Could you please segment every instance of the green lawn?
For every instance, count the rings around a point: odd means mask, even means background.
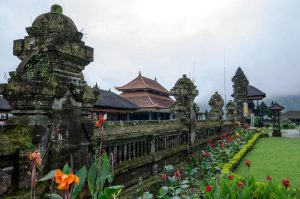
[[[252,150],[244,157],[239,166],[235,171],[235,173],[245,176],[247,175],[247,169],[245,165],[245,160],[247,159],[251,160],[250,175],[253,175],[256,179],[263,182],[268,175],[272,176],[273,180],[277,182],[281,183],[282,178],[286,178],[290,179],[292,186],[300,187],[300,138],[283,138],[271,137],[269,138],[263,138],[259,139]]]

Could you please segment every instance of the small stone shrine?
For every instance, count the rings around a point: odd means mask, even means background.
[[[234,121],[235,119],[236,109],[236,105],[234,101],[230,100],[226,105],[227,116],[227,120]]]
[[[223,114],[222,109],[224,105],[224,101],[222,97],[221,96],[218,92],[215,92],[212,96],[209,101],[209,105],[211,106],[211,109],[209,113],[209,120],[218,120],[216,121],[222,120],[222,116]]]
[[[8,100],[12,107],[14,117],[11,123],[23,125],[24,127],[29,128],[32,135],[33,142],[41,151],[44,157],[44,164],[51,168],[59,168],[73,157],[75,168],[85,164],[88,156],[89,136],[88,132],[92,132],[93,124],[91,120],[89,109],[93,106],[97,98],[98,93],[94,93],[93,91],[86,83],[82,72],[89,63],[93,61],[93,48],[86,46],[82,39],[83,34],[77,30],[77,28],[71,19],[63,14],[62,8],[58,5],[53,5],[50,12],[41,15],[36,18],[30,27],[26,28],[28,35],[24,39],[14,40],[13,54],[19,58],[21,62],[15,71],[9,73],[10,77],[7,84],[1,84],[1,93]]]

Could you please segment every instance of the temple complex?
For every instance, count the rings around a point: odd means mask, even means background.
[[[139,73],[138,77],[128,83],[124,86],[116,87],[117,90],[122,92],[120,96],[133,103],[140,107],[138,111],[135,112],[134,117],[135,120],[166,120],[172,118],[170,111],[170,107],[174,104],[174,100],[170,98],[170,92],[157,82],[157,79],[153,80],[143,76]]]

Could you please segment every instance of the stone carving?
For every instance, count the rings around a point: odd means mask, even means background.
[[[171,90],[170,93],[175,97],[176,101],[172,106],[171,109],[174,113],[176,118],[178,119],[185,124],[188,128],[190,132],[190,139],[189,143],[193,145],[195,140],[196,117],[196,113],[198,108],[196,104],[194,102],[195,97],[198,95],[198,91],[196,87],[192,81],[184,75],[183,76],[183,77],[178,80],[175,85]]]
[[[195,106],[196,108],[194,101],[195,97],[198,95],[198,91],[196,87],[192,81],[184,75],[183,76],[183,77],[178,80],[175,85],[170,91],[171,95],[175,97],[176,101],[172,107],[171,108],[171,109],[174,113],[176,117],[180,119],[189,118],[191,117],[191,113],[195,112]]]
[[[223,114],[222,109],[224,105],[224,101],[222,97],[221,96],[218,92],[215,92],[212,96],[209,101],[209,106],[210,104],[211,108],[209,115],[209,119],[212,120],[221,120]]]
[[[46,150],[53,137],[57,138],[64,143],[62,148],[53,151],[52,157],[59,156],[62,165],[66,160],[70,160],[70,154],[73,154],[74,165],[81,165],[85,163],[87,156],[88,140],[86,130],[86,126],[90,126],[92,123],[89,110],[95,102],[99,93],[93,91],[86,83],[82,72],[87,65],[93,61],[93,48],[86,46],[82,39],[83,34],[79,32],[73,21],[68,17],[62,14],[62,8],[58,5],[53,5],[50,12],[41,15],[36,18],[31,27],[25,28],[28,34],[25,38],[14,41],[13,54],[19,58],[21,62],[15,71],[9,73],[10,77],[7,84],[2,84],[0,89],[5,98],[9,101],[12,107],[14,116],[12,123],[33,127],[32,135],[34,144],[38,145],[42,151],[49,151]],[[60,126],[59,135],[51,135],[56,124]],[[52,165],[49,166],[58,168],[61,166],[55,165],[57,161],[51,160]]]
[[[227,118],[228,120],[232,120],[232,122],[235,118],[236,110],[236,105],[234,101],[231,100],[227,103],[226,108],[227,114]]]
[[[248,89],[247,89],[249,82],[243,71],[239,66],[238,68],[233,78],[232,77],[233,87],[233,92],[234,102],[235,102],[237,107],[236,112],[237,119],[241,121],[242,122],[244,122],[243,107],[243,103],[248,101],[247,100]]]

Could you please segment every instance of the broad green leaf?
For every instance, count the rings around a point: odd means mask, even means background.
[[[81,190],[84,185],[87,175],[87,171],[86,166],[83,166],[80,170],[76,172],[76,177],[77,175],[79,179],[80,179],[78,184],[75,184],[73,193],[72,194],[72,199],[74,199],[78,196],[81,191]]]
[[[50,199],[63,199],[60,195],[56,194],[47,194],[46,197]]]
[[[164,168],[166,172],[170,174],[173,173],[174,169],[173,165],[166,165]]]
[[[66,174],[69,174],[71,172],[71,168],[67,165],[69,164],[65,164],[65,165],[62,172]]]
[[[150,192],[145,192],[141,198],[142,199],[153,199],[153,194],[148,193]]]
[[[179,188],[178,187],[175,191],[175,195],[179,195],[180,194],[182,190]]]
[[[52,178],[54,175],[56,170],[51,170],[49,173],[42,178],[36,181],[44,181],[52,179]]]
[[[110,196],[114,196],[114,197],[118,196],[124,187],[123,185],[119,185],[115,186],[107,187],[104,189],[104,194],[105,194],[110,197]]]
[[[97,173],[98,161],[100,160],[96,159],[93,163],[89,170],[88,175],[88,186],[92,196],[95,194],[96,190],[96,185]]]
[[[166,186],[164,186],[160,188],[159,191],[159,196],[166,196],[168,194],[169,188]]]

